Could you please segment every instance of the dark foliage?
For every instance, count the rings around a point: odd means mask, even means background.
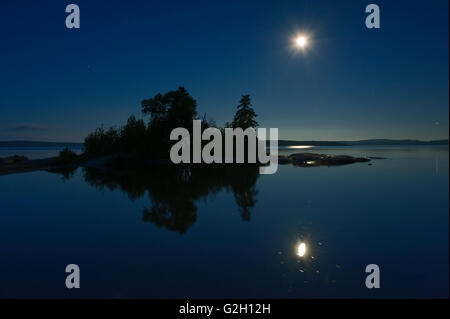
[[[159,93],[152,98],[141,101],[142,113],[151,117],[147,126],[142,119],[138,120],[133,116],[129,117],[126,125],[120,128],[110,128],[106,130],[102,127],[97,129],[86,137],[84,142],[85,150],[85,154],[89,156],[100,156],[114,154],[123,154],[143,156],[151,158],[159,159],[168,157],[171,144],[169,139],[170,133],[175,127],[184,127],[188,129],[192,129],[192,122],[196,117],[197,113],[196,108],[196,102],[182,86],[175,91],[171,91],[163,95]]]
[[[73,163],[78,159],[78,155],[73,152],[68,148],[64,148],[66,149],[61,150],[58,157],[58,162],[62,164],[68,164]]]

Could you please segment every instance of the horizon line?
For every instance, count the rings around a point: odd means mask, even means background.
[[[428,140],[424,139],[404,138],[367,138],[363,139],[345,140],[319,140],[309,139],[305,140],[289,139],[278,139],[278,141],[297,142],[342,142],[340,143],[346,142],[350,142],[373,141],[379,140],[394,141],[405,141],[426,142],[445,141],[449,142],[449,137],[445,138],[432,139]],[[14,143],[12,142],[18,143],[20,142],[45,143],[72,144],[84,144],[84,141],[79,142],[67,141],[50,141],[40,140],[18,139],[14,139],[10,140],[0,140],[0,143]]]

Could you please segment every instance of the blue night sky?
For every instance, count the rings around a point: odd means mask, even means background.
[[[304,140],[351,140],[371,138],[402,138],[433,139],[448,138],[449,96],[449,35],[448,0],[432,1],[319,1],[233,1],[127,1],[123,0],[95,1],[7,1],[0,2],[0,140],[24,139],[54,141],[82,141],[87,133],[100,126],[123,125],[130,114],[140,117],[140,100],[183,86],[197,99],[199,114],[215,119],[220,126],[231,119],[241,94],[251,94],[261,127],[279,127],[280,138]],[[366,29],[365,24],[365,6],[370,3],[379,4],[381,11],[381,29]],[[70,3],[78,4],[81,11],[81,29],[65,28],[65,6]],[[301,31],[309,35],[311,43],[304,54],[292,49],[292,36]]]

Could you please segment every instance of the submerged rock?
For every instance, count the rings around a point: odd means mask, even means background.
[[[363,157],[355,157],[344,155],[333,155],[310,153],[297,153],[287,156],[279,156],[279,164],[292,164],[298,166],[324,166],[343,165],[350,164],[358,162],[368,162],[372,159]]]

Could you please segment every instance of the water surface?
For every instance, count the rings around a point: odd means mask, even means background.
[[[330,297],[373,298],[448,297],[449,175],[448,147],[389,147],[314,148],[307,150],[281,150],[285,154],[307,151],[332,154],[385,157],[371,162],[335,167],[307,167],[281,166],[275,175],[258,175],[256,170],[244,167],[229,169],[166,169],[108,174],[93,170],[79,169],[64,175],[42,172],[0,176],[0,297],[118,297],[188,298],[203,297],[252,297],[299,298]],[[65,265],[76,263],[81,267],[81,289],[68,290],[65,286]],[[373,263],[379,265],[381,272],[381,288],[369,290],[365,286],[365,266]],[[306,251],[302,258],[297,255],[299,243],[305,243]]]

